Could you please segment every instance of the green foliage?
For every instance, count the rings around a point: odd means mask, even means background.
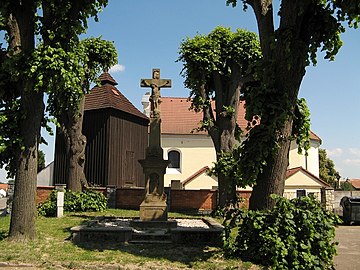
[[[307,106],[306,100],[303,98],[301,98],[297,100],[297,105],[295,109],[293,128],[292,134],[295,139],[298,146],[298,153],[301,154],[304,149],[306,156],[307,154],[307,150],[310,149],[310,112]]]
[[[354,191],[355,189],[352,185],[350,181],[344,181],[346,182],[342,182],[340,185],[341,190],[348,191]]]
[[[182,61],[184,64],[182,75],[185,79],[184,85],[191,90],[191,97],[194,97],[193,106],[197,109],[201,109],[202,106],[209,106],[209,99],[213,96],[214,91],[218,90],[214,84],[214,74],[228,79],[238,69],[241,76],[247,75],[248,67],[255,61],[261,57],[260,47],[256,34],[242,29],[238,29],[233,33],[230,28],[220,27],[216,27],[212,32],[207,35],[198,35],[193,38],[187,38],[180,44],[180,55],[178,61]],[[207,93],[206,97],[199,95],[199,88],[205,83],[207,88]]]
[[[82,97],[84,84],[88,84],[93,81],[94,73],[99,71],[98,66],[109,65],[115,62],[116,55],[113,45],[106,48],[104,53],[94,56],[94,50],[84,41],[82,46],[78,46],[80,34],[84,33],[87,27],[87,19],[94,17],[97,21],[97,13],[108,4],[108,0],[82,0],[78,1],[66,0],[43,0],[34,2],[34,9],[30,8],[29,12],[37,13],[33,22],[29,20],[28,24],[20,27],[31,29],[33,23],[36,27],[33,34],[38,44],[37,48],[28,48],[26,53],[19,48],[10,48],[8,21],[19,3],[8,0],[2,0],[0,7],[0,36],[4,38],[4,43],[0,43],[0,123],[2,127],[0,131],[0,167],[5,166],[9,177],[15,175],[16,169],[16,162],[14,153],[24,150],[22,139],[20,135],[20,122],[26,115],[20,105],[22,101],[21,86],[24,82],[33,86],[34,94],[38,92],[47,92],[50,96],[49,101],[56,98],[61,105],[57,106],[49,106],[48,110],[54,115],[61,110],[67,110],[66,106],[74,108],[78,107],[78,98]],[[95,42],[100,47],[104,45],[101,40],[89,39]],[[43,117],[42,125],[46,127],[47,118]],[[113,58],[109,61],[109,53]],[[26,29],[20,29],[21,33]],[[101,61],[98,57],[104,57]]]
[[[45,155],[43,151],[42,150],[38,150],[38,164],[37,171],[39,172],[43,169],[45,168]]]
[[[49,96],[48,104],[49,102],[48,110],[52,116],[58,117],[71,109],[69,108],[77,109],[80,101],[89,89],[90,83],[95,81],[98,74],[101,70],[109,68],[117,62],[117,53],[115,48],[113,42],[103,40],[100,38],[88,38],[78,43],[74,42],[72,48],[64,48],[55,43],[55,46],[42,44],[35,50],[31,61],[30,76],[35,80],[35,89],[39,91],[43,90],[47,92]]]
[[[64,212],[84,212],[88,211],[93,212],[99,212],[107,210],[107,199],[102,193],[94,191],[88,190],[85,192],[79,192],[65,191],[64,202]],[[51,217],[56,215],[57,191],[52,191],[48,199],[42,204],[38,205],[38,215],[43,216]]]
[[[277,200],[276,205],[271,211],[247,211],[236,209],[230,209],[224,213],[225,221],[227,225],[225,247],[228,255],[238,257],[245,261],[249,261],[271,267],[271,269],[333,269],[333,259],[336,252],[336,242],[334,242],[335,232],[335,227],[341,220],[335,215],[323,209],[315,198],[303,197],[290,200],[277,196],[272,197]],[[236,237],[235,240],[229,232],[236,227]]]
[[[338,180],[339,180],[341,176],[340,175],[338,171],[336,171],[334,162],[329,158],[327,156],[326,150],[320,148],[319,151],[319,173],[320,179],[322,179],[335,188],[337,187]]]

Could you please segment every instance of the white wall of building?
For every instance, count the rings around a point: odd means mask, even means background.
[[[308,156],[305,155],[304,152],[301,154],[298,153],[298,148],[296,143],[294,140],[291,144],[289,155],[289,168],[301,167],[307,170],[316,176],[319,177],[319,157],[318,150],[320,145],[318,141],[311,140],[310,143],[310,148],[308,151]]]
[[[54,162],[52,162],[48,165],[42,170],[37,174],[37,186],[52,186],[53,184],[53,176],[54,166]]]
[[[216,158],[216,153],[211,138],[206,135],[170,135],[162,134],[161,141],[162,147],[164,150],[164,160],[168,159],[167,153],[172,150],[176,150],[180,152],[180,170],[172,169],[167,169],[164,182],[164,187],[169,187],[171,184],[171,180],[179,180],[182,182],[204,167],[207,166],[211,167]],[[185,188],[199,189],[210,188],[215,185],[217,186],[217,182],[205,173],[201,174]]]
[[[165,175],[164,183],[165,187],[171,187],[171,180],[179,180],[182,182],[204,167],[206,166],[211,167],[216,160],[216,153],[211,138],[206,135],[186,135],[162,134],[161,141],[164,152],[164,160],[168,159],[167,153],[172,150],[176,150],[180,152],[180,170],[168,168]],[[311,147],[308,151],[308,155],[307,157],[303,154],[298,154],[296,142],[292,142],[289,157],[290,161],[289,168],[302,167],[318,177],[319,175],[319,165],[318,152],[319,142],[315,141],[311,141]],[[187,184],[185,189],[210,189],[213,187],[218,185],[216,180],[205,173],[203,173]],[[309,178],[309,176],[304,176],[300,172],[291,177],[298,185],[303,186],[307,184],[298,178]],[[315,188],[316,189],[308,192],[320,192],[320,184]],[[292,185],[293,180],[287,179],[286,184]],[[295,191],[299,187],[294,187]]]

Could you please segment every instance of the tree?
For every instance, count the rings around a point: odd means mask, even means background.
[[[211,137],[217,154],[217,161],[221,163],[221,159],[230,155],[236,145],[240,140],[240,129],[236,122],[238,111],[240,98],[240,94],[245,84],[251,79],[251,75],[247,74],[250,64],[261,57],[259,45],[257,37],[254,33],[239,29],[233,33],[230,29],[222,27],[218,27],[206,36],[202,35],[198,35],[191,39],[189,37],[181,43],[179,60],[184,63],[182,74],[185,79],[184,85],[191,90],[190,97],[192,100],[191,108],[198,112],[203,112],[203,119],[201,125],[200,130],[206,130]],[[217,170],[219,190],[219,200],[218,205],[223,206],[234,201],[235,197],[235,188],[237,183],[222,169]],[[213,99],[215,102],[215,116],[211,103]]]
[[[102,40],[101,38],[89,38],[79,42],[75,42],[71,48],[67,48],[66,53],[69,57],[67,61],[62,61],[54,67],[51,85],[53,85],[49,94],[49,105],[48,110],[57,120],[59,124],[61,134],[64,136],[66,149],[67,169],[66,177],[64,180],[68,185],[68,189],[77,192],[81,191],[83,187],[87,186],[87,183],[84,172],[86,138],[82,133],[82,128],[85,100],[84,96],[90,89],[90,84],[96,80],[98,73],[102,70],[106,70],[117,62],[117,53],[113,43],[109,41]],[[67,71],[67,76],[79,83],[76,85],[67,83],[62,77],[62,69],[65,69],[69,61],[77,67]]]
[[[249,5],[253,10],[257,20],[261,49],[263,57],[257,66],[257,76],[259,84],[249,88],[244,94],[247,108],[246,116],[249,121],[255,114],[261,117],[261,122],[250,131],[241,151],[243,177],[256,181],[250,200],[250,209],[271,209],[275,202],[269,196],[273,193],[283,195],[286,170],[289,162],[288,154],[291,140],[297,135],[306,140],[306,130],[293,130],[299,88],[307,67],[311,61],[316,65],[316,54],[319,48],[326,53],[325,58],[333,60],[341,46],[340,34],[346,30],[342,23],[347,20],[349,27],[356,27],[359,20],[360,9],[359,0],[354,1],[344,0],[327,0],[281,1],[279,10],[277,14],[280,20],[278,28],[275,30],[273,1],[265,0],[242,0],[245,10]],[[236,5],[237,0],[227,0],[227,4]]]
[[[341,183],[340,186],[341,190],[348,191],[354,191],[355,189],[349,180],[345,180],[347,181]]]
[[[37,173],[44,169],[45,167],[45,155],[43,151],[42,150],[38,150],[38,154],[37,167]]]
[[[87,18],[96,16],[99,9],[107,4],[107,0],[90,0],[72,1],[48,0],[36,1],[2,0],[0,8],[0,30],[5,32],[7,48],[1,48],[0,84],[1,114],[0,120],[4,127],[1,131],[0,153],[1,165],[6,164],[8,170],[15,175],[15,183],[13,206],[9,235],[10,239],[18,241],[33,239],[35,235],[36,201],[36,186],[37,162],[38,145],[40,141],[40,127],[44,122],[44,109],[43,96],[45,91],[49,91],[50,84],[46,84],[52,76],[51,67],[57,64],[57,60],[66,58],[59,42],[59,47],[52,47],[51,40],[71,38],[84,32],[87,27]],[[63,77],[70,85],[75,81],[65,75],[74,66],[70,65],[63,69]],[[35,38],[40,38],[42,43],[35,48]],[[42,9],[42,16],[37,14],[38,7]],[[56,13],[48,13],[47,11],[56,9]],[[70,41],[67,46],[74,45]],[[50,66],[43,64],[51,62]]]
[[[320,178],[335,188],[337,188],[338,181],[341,177],[338,171],[336,171],[334,162],[329,158],[327,156],[326,150],[324,149],[319,149],[319,174]]]

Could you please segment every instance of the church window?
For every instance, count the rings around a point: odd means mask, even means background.
[[[296,192],[296,196],[297,198],[301,197],[306,196],[306,190],[302,189],[301,190],[297,190]]]
[[[172,150],[168,152],[168,160],[170,161],[170,165],[169,163],[168,168],[171,168],[180,169],[180,152],[175,150]]]

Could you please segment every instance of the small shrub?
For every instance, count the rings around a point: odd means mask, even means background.
[[[271,267],[273,269],[333,269],[333,258],[336,253],[336,242],[334,242],[335,232],[335,226],[341,221],[338,217],[322,208],[319,203],[315,198],[303,197],[297,199],[289,200],[277,196],[273,199],[277,199],[277,203],[273,210],[269,211],[245,211],[236,209],[232,209],[227,214],[227,225],[225,246],[225,250],[228,255],[239,257],[243,260]],[[231,237],[230,230],[236,231],[236,238]]]
[[[94,191],[88,190],[85,192],[79,192],[65,191],[64,200],[64,212],[84,212],[88,211],[97,212],[103,211],[107,209],[107,199],[102,193]],[[57,215],[56,214],[57,191],[52,191],[48,199],[42,204],[38,205],[38,215],[45,216],[49,217]]]

